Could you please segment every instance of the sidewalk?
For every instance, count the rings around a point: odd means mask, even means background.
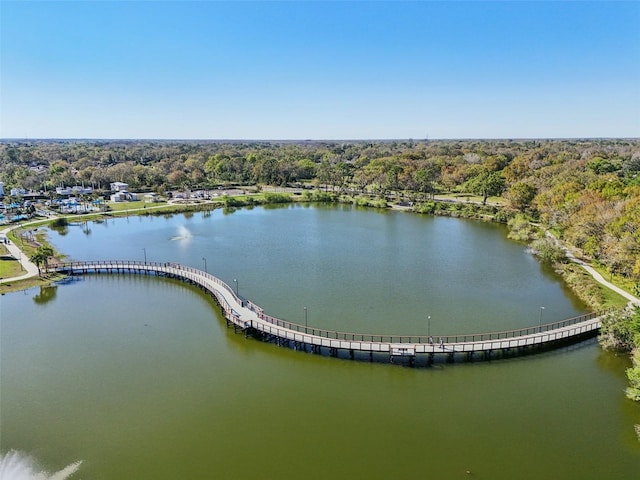
[[[566,254],[568,259],[573,262],[579,265],[587,271],[595,280],[603,285],[608,288],[614,291],[625,298],[632,304],[640,306],[640,299],[634,296],[622,289],[612,284],[602,277],[603,276],[594,269],[594,268],[587,264],[583,261],[575,257],[569,250],[565,248]]]
[[[550,231],[546,230],[545,235],[553,240],[563,249],[568,260],[580,266],[588,272],[596,281],[627,299],[631,305],[640,306],[640,299],[636,297],[624,290],[614,285],[608,281],[599,273],[595,269],[585,262],[575,257],[571,250],[556,238]]]
[[[18,259],[25,273],[19,276],[8,278],[4,278],[0,279],[0,284],[13,282],[30,278],[38,275],[39,273],[38,267],[30,261],[28,257],[12,242],[7,238],[10,243],[4,244],[8,251],[14,258]],[[5,235],[13,229],[18,227],[18,225],[6,228],[0,232]]]

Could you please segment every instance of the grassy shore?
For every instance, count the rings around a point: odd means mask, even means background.
[[[612,309],[618,309],[623,308],[627,305],[628,300],[617,293],[596,281],[588,272],[578,265],[574,263],[567,263],[554,265],[556,271],[561,274],[566,283],[577,296],[594,311],[600,312]]]
[[[41,276],[37,276],[15,282],[0,284],[0,294],[3,294],[11,292],[24,290],[41,286],[48,286],[55,282],[63,279],[66,275],[58,274],[45,274]]]

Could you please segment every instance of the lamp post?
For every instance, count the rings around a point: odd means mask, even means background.
[[[430,336],[430,329],[431,317],[430,314],[427,318],[428,322],[428,336]]]
[[[539,316],[539,332],[541,332],[541,327],[542,313],[545,308],[546,307],[542,306],[540,307]]]
[[[204,260],[205,273],[208,273],[207,266],[207,261],[205,257],[202,257],[203,262]]]
[[[308,326],[307,316],[307,312],[308,312],[306,305],[304,308],[305,324],[305,333]]]
[[[144,257],[144,262],[146,266],[147,261],[146,250],[147,249],[143,247]]]
[[[236,296],[238,296],[239,295],[238,290],[239,290],[238,285],[238,281],[237,279],[233,279],[234,282],[236,287]]]

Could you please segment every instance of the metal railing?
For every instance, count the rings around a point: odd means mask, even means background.
[[[234,311],[220,291],[209,284],[210,282],[224,289],[225,293],[232,296],[236,303],[253,311],[263,321],[290,331],[323,338],[353,342],[425,344],[448,343],[468,343],[487,342],[533,335],[541,335],[590,320],[598,318],[599,314],[589,313],[550,323],[517,329],[483,333],[432,336],[426,335],[401,335],[352,333],[311,327],[288,321],[265,314],[263,309],[249,300],[242,299],[230,286],[210,273],[191,267],[169,262],[150,262],[119,260],[106,260],[102,261],[68,262],[49,266],[48,271],[96,272],[118,270],[132,270],[136,272],[161,272],[184,278],[205,288],[217,298],[227,317],[233,315]]]

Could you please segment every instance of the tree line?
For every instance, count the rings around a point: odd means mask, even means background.
[[[0,146],[0,178],[6,191],[14,187],[30,190],[53,192],[57,186],[85,185],[106,193],[112,181],[126,182],[133,191],[154,191],[161,193],[169,189],[200,189],[226,185],[304,185],[332,191],[383,198],[403,198],[417,203],[430,201],[437,194],[454,193],[479,195],[485,203],[491,196],[501,196],[509,216],[520,215],[528,220],[545,224],[561,238],[604,266],[612,273],[640,281],[640,139],[600,139],[596,140],[395,141],[327,142],[84,141],[1,141]]]

